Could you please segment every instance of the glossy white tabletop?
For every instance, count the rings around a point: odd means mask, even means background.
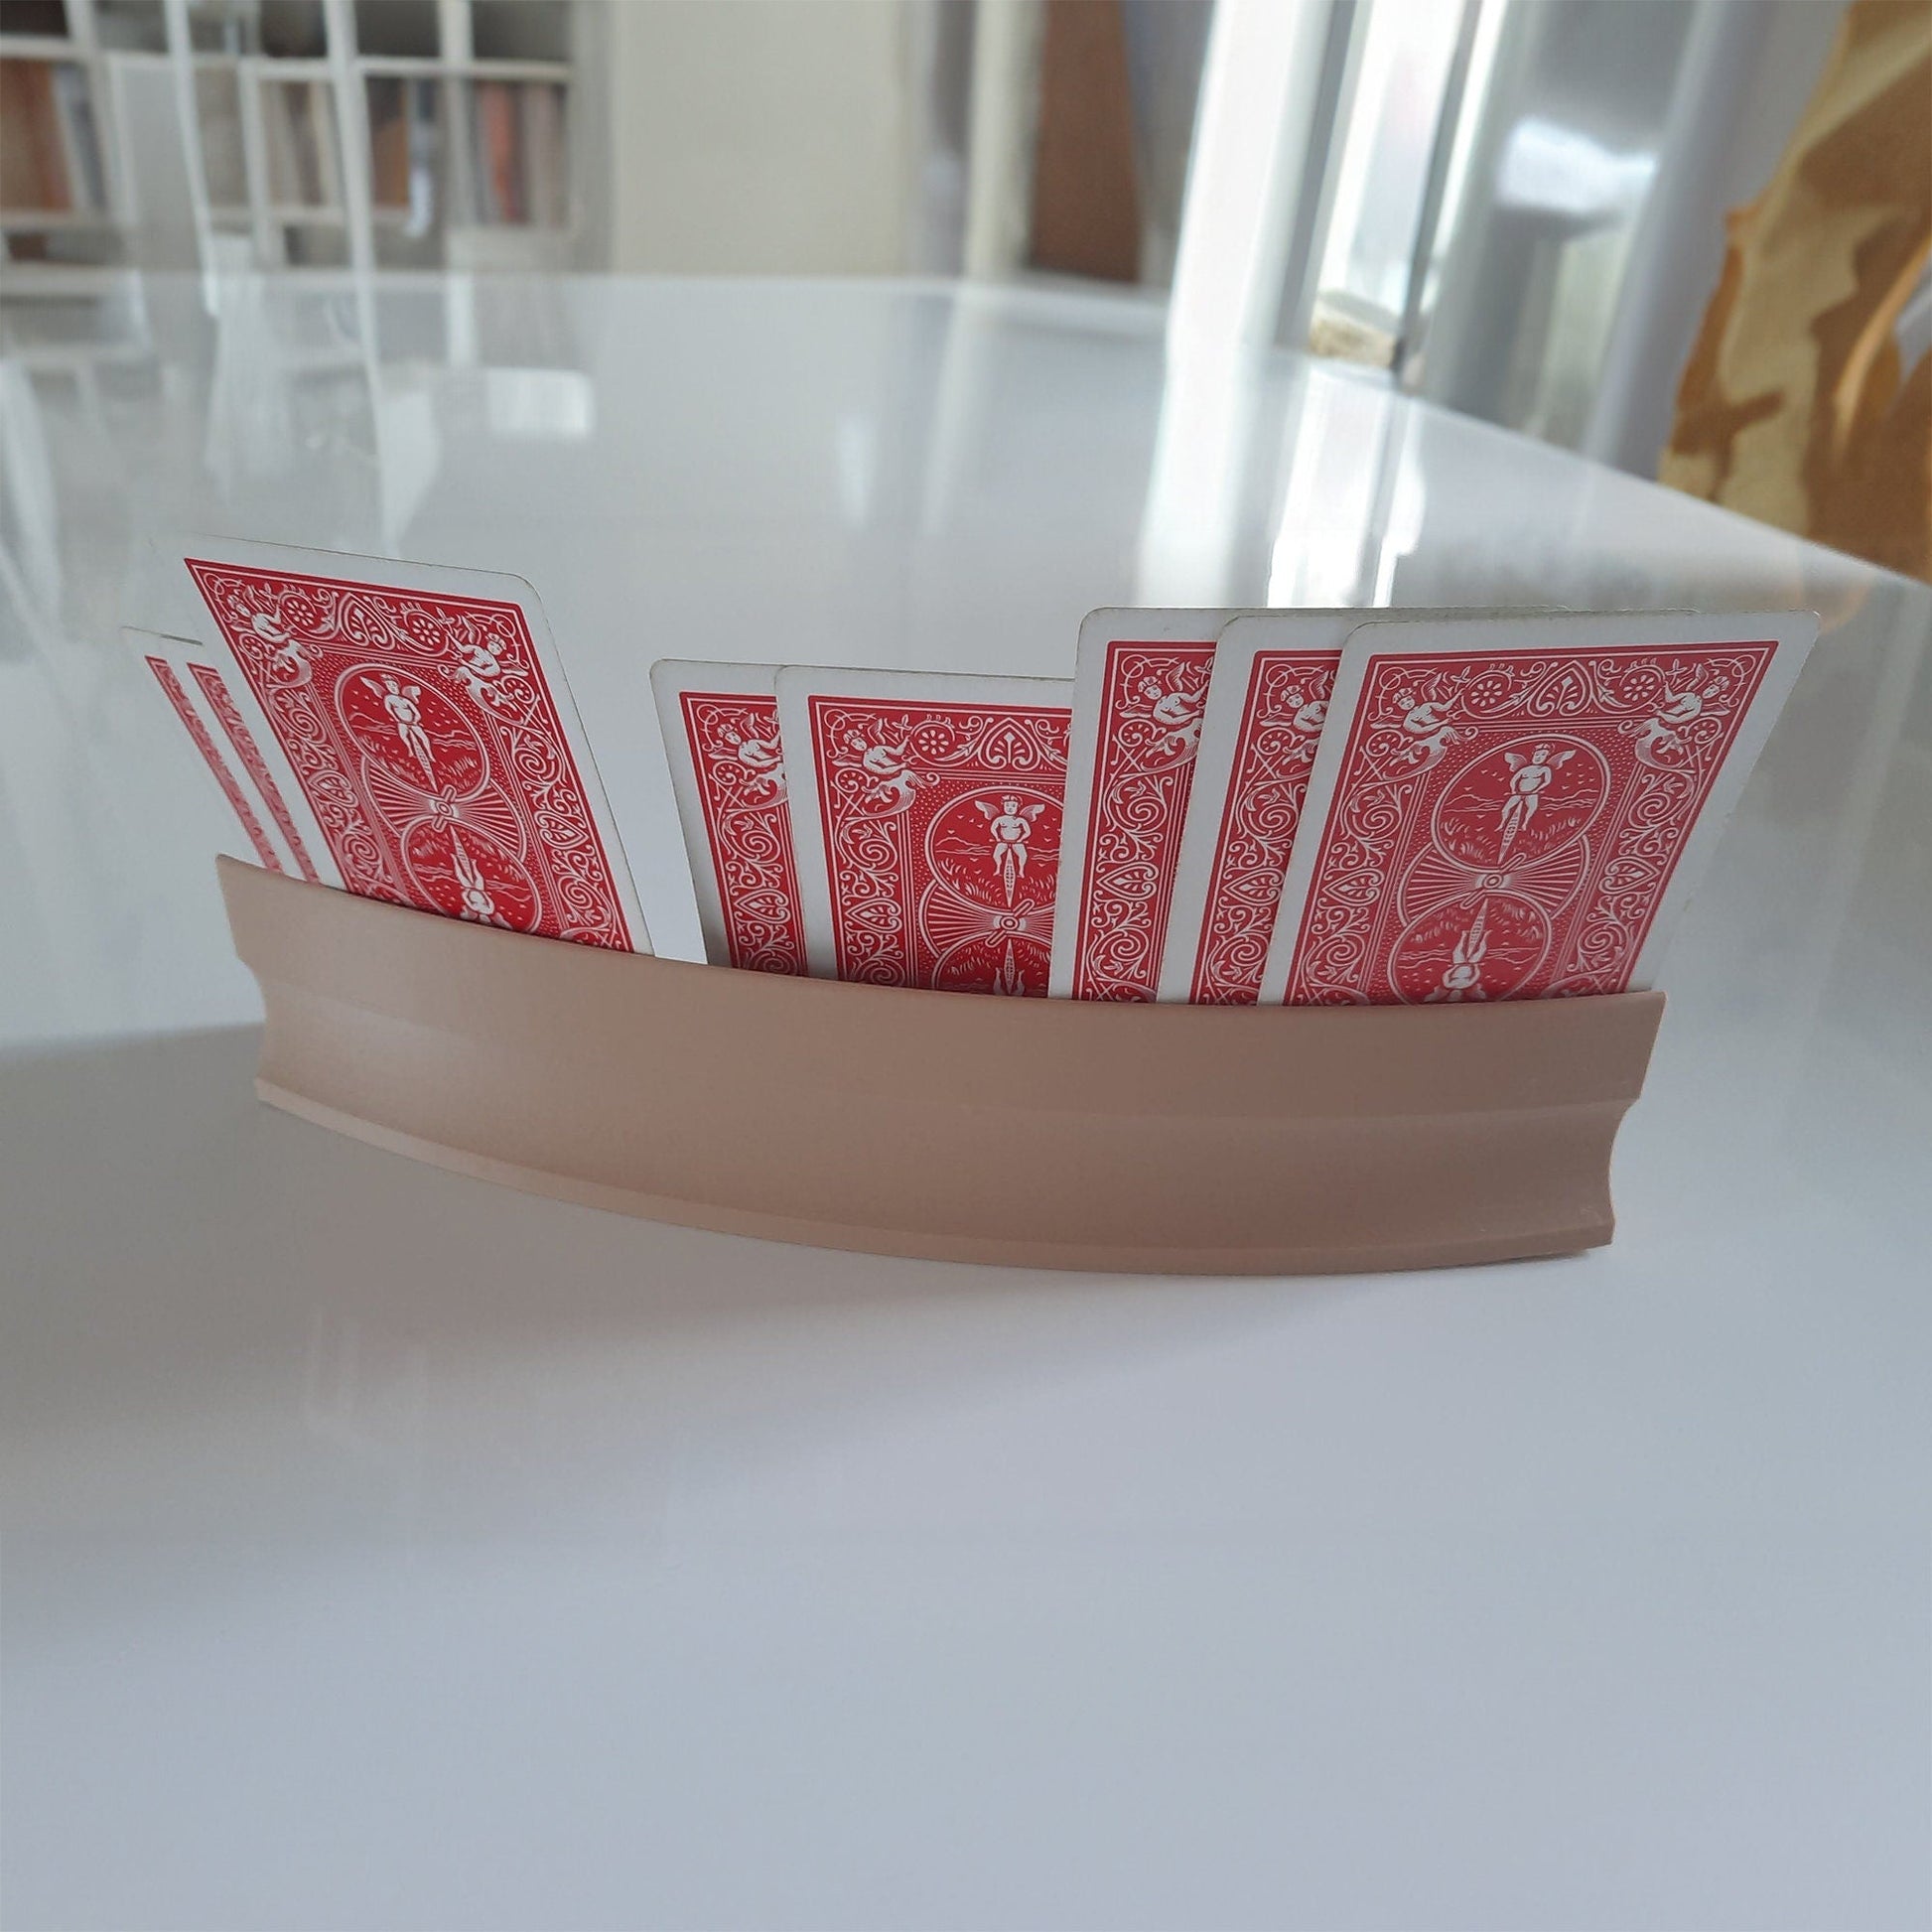
[[[37,1927],[1905,1927],[1932,1923],[1932,592],[1297,359],[1164,361],[1159,314],[1131,303],[849,284],[245,281],[137,284],[80,345],[64,317],[18,310],[0,391],[0,1924]],[[1667,963],[1672,1004],[1650,1082],[1619,1146],[1615,1245],[1560,1262],[1378,1279],[1231,1283],[1023,1275],[804,1251],[659,1227],[492,1189],[341,1140],[253,1101],[254,990],[228,950],[208,857],[229,831],[115,642],[116,622],[178,623],[146,538],[198,529],[516,571],[537,585],[562,645],[662,951],[697,949],[645,674],[667,653],[1066,672],[1079,616],[1100,603],[1809,605],[1827,628]]]

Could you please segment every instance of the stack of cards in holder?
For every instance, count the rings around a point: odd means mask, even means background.
[[[1610,993],[1643,988],[1816,635],[1814,617],[1780,612],[1735,616],[1101,610],[1081,626],[1074,681],[660,661],[652,675],[708,954],[714,964],[956,992],[1210,1004],[1430,1004]]]
[[[718,966],[953,992],[1206,1004],[1445,1004],[1643,989],[1815,637],[1816,619],[1788,612],[1732,616],[1102,609],[1081,626],[1073,681],[663,661],[650,674],[709,959]],[[489,926],[622,950],[651,950],[615,823],[535,592],[510,577],[206,539],[178,550],[194,636],[129,630],[127,641],[232,812],[239,855],[292,877]]]
[[[529,586],[511,577],[207,539],[177,553],[193,588],[194,637],[130,629],[124,635],[235,814],[248,859],[296,878],[486,925],[622,950],[649,952],[649,939],[609,810],[541,610]]]

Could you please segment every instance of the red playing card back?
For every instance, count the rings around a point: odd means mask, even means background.
[[[1534,651],[1378,654],[1370,660],[1348,730],[1288,970],[1287,1002],[1438,1003],[1625,991],[1680,857],[1778,647],[1766,641]]]
[[[1252,660],[1217,838],[1211,861],[1197,947],[1187,998],[1192,1004],[1255,1004],[1285,876],[1340,652],[1325,649],[1258,651]]]
[[[170,663],[155,655],[147,655],[146,660],[169,703],[236,816],[260,866],[278,874],[284,870],[246,794],[218,749]]]
[[[303,878],[315,884],[320,878],[283,794],[221,674],[212,665],[191,664],[190,671],[268,809]]]
[[[508,602],[414,592],[189,558],[187,565],[294,771],[349,891],[484,923],[626,950],[632,939],[607,848],[522,613]]]
[[[1047,985],[1070,713],[1066,707],[840,698],[813,694],[808,703],[831,903],[836,970],[839,979],[966,992],[1044,997]]]
[[[776,700],[757,694],[684,691],[678,699],[708,839],[730,964],[737,968],[794,975],[807,973],[805,941],[795,872],[786,779],[779,749]]]
[[[1104,664],[1072,968],[1071,997],[1084,1000],[1151,1001],[1156,993],[1214,644],[1110,641]]]

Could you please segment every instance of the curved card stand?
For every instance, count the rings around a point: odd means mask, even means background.
[[[818,1246],[977,1262],[1135,1272],[1277,1274],[1407,1268],[1572,1252],[1611,1238],[1608,1165],[1617,1124],[1638,1094],[1664,1004],[1660,994],[1422,1008],[1229,1008],[1011,1000],[768,976],[585,947],[476,926],[219,862],[236,950],[259,981],[267,1015],[257,1091],[274,1105],[367,1141],[473,1175],[655,1219]]]

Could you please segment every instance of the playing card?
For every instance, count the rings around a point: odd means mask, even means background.
[[[1082,622],[1078,646],[1050,983],[1053,997],[1145,1001],[1156,997],[1217,632],[1232,613],[1213,610],[1104,610],[1093,611]]]
[[[774,666],[661,660],[652,667],[651,677],[708,956],[712,964],[797,975],[807,971],[785,769],[779,743]]]
[[[211,776],[237,820],[248,849],[233,856],[250,858],[267,870],[280,873],[285,870],[282,857],[266,833],[253,800],[215,740],[208,721],[189,694],[183,678],[164,654],[143,652],[145,665],[172,711],[185,730],[203,765]],[[137,649],[146,634],[130,630],[122,633]]]
[[[1255,1003],[1281,892],[1343,640],[1364,619],[1360,610],[1231,613],[1218,640],[1179,858],[1158,998],[1206,1005]],[[1408,617],[1477,615],[1435,611]]]
[[[781,738],[796,801],[792,815],[809,967],[816,976],[954,991],[1040,996],[1047,988],[1068,739],[1070,687],[1064,681],[788,667],[777,678]]]
[[[1657,958],[1817,632],[1810,615],[1778,613],[1717,619],[1671,616],[1483,619],[1371,624],[1352,633],[1344,649],[1282,897],[1260,994],[1263,1003],[1434,1003],[1616,992],[1651,985]]]
[[[536,594],[518,578],[205,538],[182,553],[219,642],[261,714],[349,891],[483,923],[620,949],[649,951],[649,937]]]
[[[1158,998],[1202,1004],[1253,1004],[1257,996],[1288,862],[1343,640],[1360,620],[1359,612],[1268,612],[1234,617],[1219,633],[1193,773],[1192,796],[1180,840]]]
[[[336,884],[315,824],[292,799],[294,781],[278,778],[276,763],[263,749],[264,727],[248,721],[246,703],[209,648],[198,641],[126,625],[121,636],[163,696],[234,812],[247,841],[248,854],[265,867],[315,882]]]

